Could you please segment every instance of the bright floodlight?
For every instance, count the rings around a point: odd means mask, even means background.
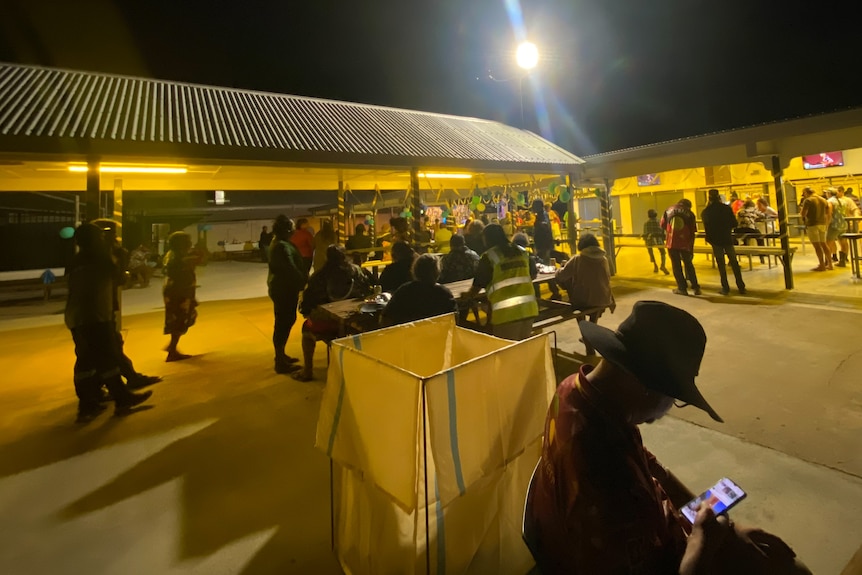
[[[523,42],[518,45],[516,52],[516,59],[518,66],[526,70],[529,70],[537,66],[539,57],[539,53],[536,45],[530,42]]]

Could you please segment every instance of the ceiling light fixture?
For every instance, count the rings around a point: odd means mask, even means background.
[[[176,166],[160,166],[128,165],[99,165],[99,173],[138,174],[185,174],[189,171],[186,167]],[[70,172],[81,173],[85,173],[89,171],[88,165],[71,165],[67,167]]]
[[[421,177],[435,179],[469,179],[473,178],[473,174],[455,173],[423,173],[419,172],[417,176]]]

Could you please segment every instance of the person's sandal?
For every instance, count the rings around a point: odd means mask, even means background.
[[[304,382],[308,382],[313,380],[313,375],[305,373],[304,371],[300,370],[301,371],[296,371],[290,374],[291,378],[297,381]]]

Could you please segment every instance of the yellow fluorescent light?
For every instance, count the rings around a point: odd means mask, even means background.
[[[470,179],[474,176],[472,174],[456,173],[419,173],[418,176],[420,177],[438,179]]]
[[[188,172],[187,167],[151,166],[138,166],[106,165],[99,165],[99,173],[126,173],[149,174],[184,174]],[[88,166],[84,165],[70,165],[67,169],[71,172],[85,173],[88,172]]]

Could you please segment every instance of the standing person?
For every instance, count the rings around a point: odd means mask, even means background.
[[[546,213],[549,219],[552,235],[554,240],[558,241],[562,240],[562,235],[561,230],[562,222],[559,215],[552,208],[552,204],[546,202],[545,207]]]
[[[269,253],[270,245],[272,241],[273,237],[273,233],[269,233],[267,226],[263,226],[259,238],[259,245],[258,245],[261,258],[264,263],[268,262],[269,258]]]
[[[102,386],[107,387],[115,402],[115,415],[124,415],[130,413],[132,408],[149,398],[153,392],[133,393],[122,383],[120,365],[120,350],[116,343],[116,332],[114,328],[113,293],[119,270],[112,258],[102,230],[98,226],[89,223],[80,225],[75,233],[75,240],[79,248],[67,270],[68,296],[65,311],[65,324],[71,332],[75,347],[76,361],[74,369],[74,379],[76,394],[79,400],[77,420],[82,423],[89,422],[105,409],[102,400]]]
[[[701,218],[705,228],[706,240],[712,247],[714,259],[717,265],[722,286],[721,295],[728,295],[730,291],[726,270],[725,259],[726,255],[733,272],[740,295],[745,294],[746,290],[740,266],[734,248],[733,230],[737,222],[730,207],[722,202],[719,191],[711,188],[708,193],[708,204],[701,214]]]
[[[830,252],[827,242],[827,229],[831,219],[831,205],[819,195],[815,194],[813,188],[805,187],[802,193],[803,197],[800,214],[805,225],[808,236],[814,248],[818,258],[818,266],[811,271],[819,272],[833,269]]]
[[[274,315],[274,323],[272,339],[275,354],[274,361],[275,373],[284,374],[297,369],[291,366],[300,360],[286,355],[285,348],[291,330],[296,321],[299,295],[304,288],[308,277],[302,257],[296,247],[290,240],[291,236],[295,231],[293,221],[280,214],[273,223],[273,243],[270,250],[269,269],[267,280],[268,294],[273,303]]]
[[[299,218],[296,222],[296,226],[294,231],[290,237],[290,241],[298,250],[305,266],[305,273],[307,274],[311,272],[313,260],[314,248],[314,236],[311,232],[306,218]]]
[[[440,273],[437,258],[429,253],[418,256],[413,266],[413,274],[414,280],[404,284],[397,289],[383,311],[383,321],[385,325],[392,325],[406,323],[449,313],[455,313],[457,308],[455,300],[451,291],[437,282]]]
[[[645,242],[651,262],[654,266],[654,273],[658,273],[659,269],[666,275],[670,274],[666,267],[666,252],[665,247],[666,235],[664,230],[659,224],[657,220],[657,213],[653,208],[648,211],[648,219],[644,224],[642,236]],[[660,254],[661,266],[657,264],[654,253],[654,247],[658,250]]]
[[[326,261],[326,255],[328,247],[337,243],[337,240],[333,224],[331,220],[323,220],[321,224],[321,229],[314,237],[313,246],[314,244],[313,264],[313,268],[315,272],[322,268]]]
[[[690,200],[683,198],[676,204],[667,209],[663,215],[660,224],[666,233],[666,244],[671,260],[673,273],[678,287],[672,292],[679,295],[688,295],[686,280],[690,283],[695,295],[701,295],[701,290],[693,264],[693,250],[696,227],[695,217],[691,210],[692,205]]]
[[[619,574],[675,574],[691,560],[705,533],[697,533],[709,513],[702,511],[693,527],[679,512],[695,495],[645,447],[637,425],[654,422],[667,414],[677,400],[704,410],[716,422],[723,422],[695,385],[707,339],[703,328],[691,314],[661,302],[639,301],[615,332],[587,321],[579,324],[584,340],[590,342],[603,357],[596,367],[586,364],[559,385],[546,418],[541,457],[527,496],[524,523],[526,536],[542,573]],[[682,570],[682,574],[712,573],[711,567],[722,566],[718,573],[810,573],[781,539],[758,530],[729,525],[724,519],[727,532],[714,555],[701,570]],[[769,545],[756,545],[769,537]],[[714,524],[707,534],[721,526]]]
[[[348,239],[345,246],[345,250],[360,250],[373,248],[371,238],[366,232],[366,228],[364,224],[360,223],[355,226],[355,234]],[[352,253],[353,264],[360,265],[368,259],[369,252]]]
[[[735,216],[741,208],[742,209],[744,202],[742,199],[740,199],[737,192],[733,191],[730,196],[730,206]]]
[[[165,309],[165,319],[164,334],[170,335],[170,341],[167,347],[167,362],[180,361],[193,356],[177,351],[178,343],[182,335],[186,334],[189,328],[195,324],[197,316],[196,285],[195,267],[198,258],[190,253],[192,242],[189,235],[180,231],[171,234],[168,239],[169,250],[164,257],[165,282],[163,290]]]
[[[126,272],[131,258],[117,236],[117,224],[114,220],[106,219],[99,219],[92,222],[102,229],[104,241],[109,248],[115,268],[114,280],[115,284],[112,293],[112,319],[115,336],[115,344],[122,376],[125,380],[129,389],[138,389],[163,381],[160,376],[148,376],[135,370],[132,360],[124,353],[124,340],[119,327],[121,323],[121,305],[120,294],[128,279]]]
[[[441,225],[435,232],[435,245],[438,252],[442,254],[447,254],[451,251],[451,246],[450,242],[453,236],[451,228],[445,225]]]
[[[862,203],[860,203],[860,199],[854,195],[852,188],[847,188],[845,192],[845,197],[849,198],[855,205],[857,209],[857,213],[862,212]],[[840,189],[844,186],[839,186]]]
[[[506,339],[521,340],[530,337],[533,322],[538,313],[538,305],[534,292],[532,281],[537,275],[536,265],[530,262],[529,254],[522,248],[511,243],[499,224],[490,224],[483,229],[484,244],[489,247],[481,257],[477,269],[468,297],[475,297],[481,289],[485,287],[490,308],[491,335]]]
[[[840,186],[836,189],[830,189],[830,197],[828,201],[831,207],[832,217],[827,232],[827,242],[832,255],[832,262],[837,261],[837,267],[846,267],[848,259],[849,247],[849,241],[841,236],[847,232],[848,226],[846,217],[857,215],[857,208],[854,202],[850,199],[846,198],[843,186]],[[836,247],[840,247],[839,254],[840,258],[836,258]]]

